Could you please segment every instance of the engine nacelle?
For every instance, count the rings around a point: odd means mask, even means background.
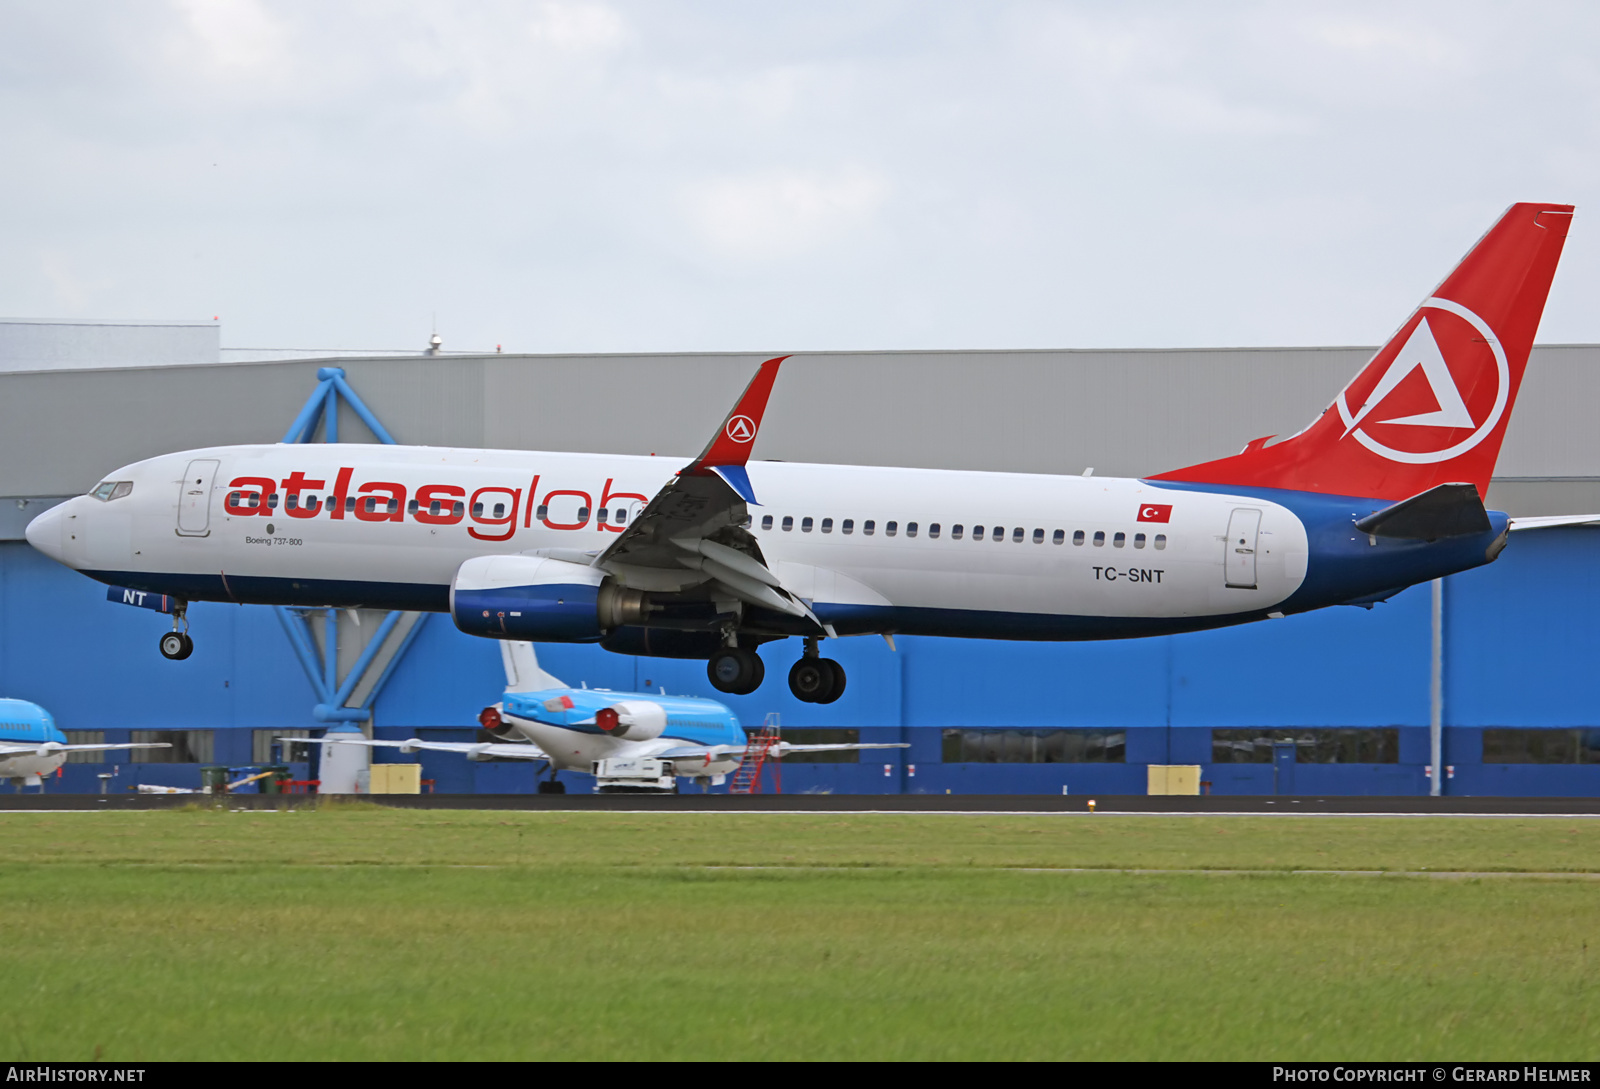
[[[606,573],[589,566],[550,558],[516,555],[497,555],[472,558],[461,565],[451,585],[451,613],[457,628],[469,634],[498,639],[559,642],[595,642],[604,635],[598,603]]]
[[[596,726],[607,735],[620,739],[634,741],[644,741],[656,739],[664,732],[667,721],[665,709],[655,702],[634,700],[618,702],[597,712],[595,718]]]

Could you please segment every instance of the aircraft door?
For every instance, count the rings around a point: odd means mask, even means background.
[[[190,462],[180,487],[177,532],[180,536],[206,536],[209,532],[209,507],[214,479],[220,462],[214,459],[198,459]]]
[[[1225,545],[1225,575],[1227,587],[1253,589],[1257,588],[1257,572],[1256,557],[1261,511],[1252,509],[1236,509],[1231,513]]]

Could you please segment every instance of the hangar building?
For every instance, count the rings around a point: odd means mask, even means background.
[[[22,540],[26,521],[61,498],[87,491],[118,466],[156,454],[215,444],[278,441],[333,366],[398,442],[413,444],[693,456],[766,353],[619,355],[415,355],[283,359],[221,350],[215,323],[0,323],[0,694],[43,704],[77,740],[171,740],[133,764],[70,762],[49,790],[124,790],[137,783],[197,786],[199,764],[244,765],[272,760],[274,736],[325,729],[330,698],[382,737],[474,741],[477,710],[497,699],[503,682],[496,645],[459,633],[445,616],[411,616],[385,627],[383,614],[287,617],[266,607],[198,604],[189,610],[194,656],[170,663],[155,648],[167,618],[106,600],[106,588],[37,554]],[[976,793],[1144,793],[1147,764],[1196,764],[1213,794],[1428,794],[1433,628],[1430,587],[1416,587],[1372,608],[1339,608],[1232,629],[1122,642],[1048,644],[925,639],[847,639],[829,650],[850,673],[846,697],[831,705],[800,704],[777,677],[751,696],[721,696],[748,726],[778,712],[788,738],[910,742],[910,748],[784,767],[785,791]],[[1359,370],[1371,347],[1191,350],[830,352],[794,356],[780,376],[755,454],[766,459],[1136,477],[1229,454],[1253,437],[1296,432]],[[1600,648],[1595,529],[1518,532],[1496,564],[1443,581],[1443,793],[1580,795],[1600,792],[1600,683],[1591,664]],[[1600,345],[1536,346],[1489,496],[1489,506],[1522,516],[1600,511],[1600,442],[1591,409],[1600,399]],[[713,695],[700,662],[619,657],[591,646],[541,646],[542,664],[570,684]],[[529,765],[422,754],[423,776],[438,791],[523,792],[534,788]],[[340,441],[377,441],[344,400],[335,421]],[[321,691],[316,673],[330,633],[344,692]],[[799,654],[794,640],[764,648],[770,667]]]

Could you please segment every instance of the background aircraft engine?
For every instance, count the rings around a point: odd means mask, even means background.
[[[663,734],[666,724],[666,712],[659,704],[646,701],[621,701],[597,712],[595,721],[598,728],[612,737],[633,741],[653,740]]]
[[[522,733],[504,719],[498,706],[491,706],[483,709],[478,716],[478,720],[482,728],[497,739],[504,740],[522,740]]]
[[[456,626],[465,633],[499,639],[565,642],[598,642],[604,632],[600,622],[599,598],[606,573],[586,565],[536,556],[500,555],[476,557],[462,564],[451,585],[451,613]]]

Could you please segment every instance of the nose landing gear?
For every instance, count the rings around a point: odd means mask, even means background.
[[[173,630],[160,638],[159,645],[160,653],[168,660],[185,660],[192,654],[194,644],[188,633],[186,614],[186,603],[179,602],[175,607],[173,613]]]

